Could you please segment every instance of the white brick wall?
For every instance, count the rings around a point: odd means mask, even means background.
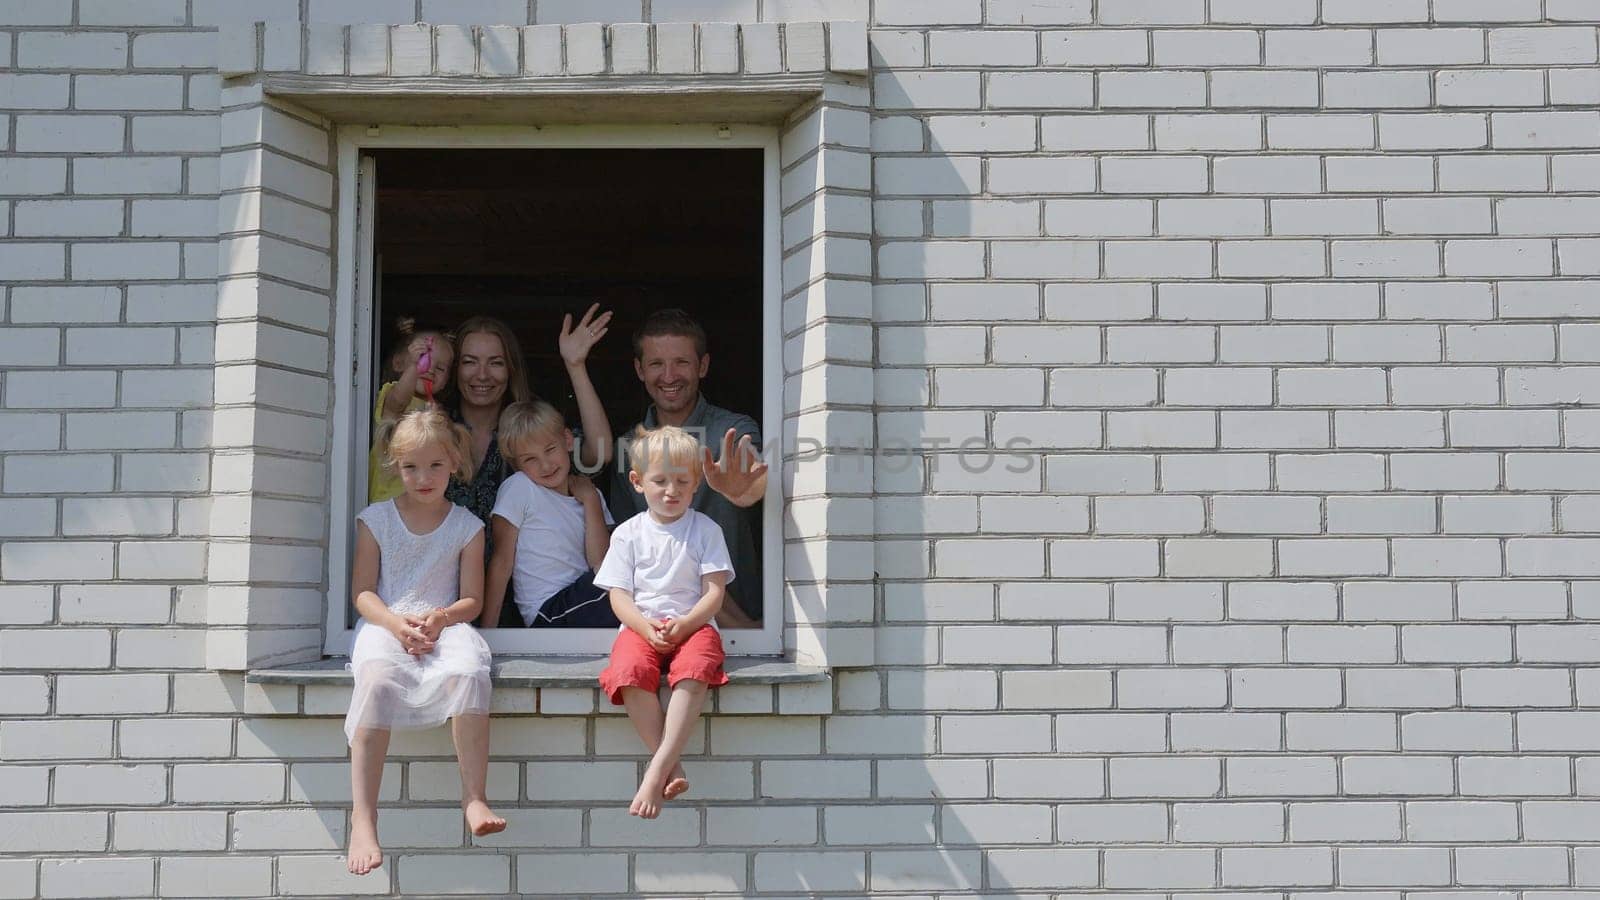
[[[1600,574],[1595,460],[1600,248],[1599,8],[1587,0],[912,0],[325,2],[18,0],[0,15],[0,321],[0,890],[0,896],[242,896],[436,892],[792,896],[812,893],[1043,896],[1069,890],[1307,898],[1337,891],[1575,899],[1600,890]],[[215,63],[255,69],[255,46],[215,27],[260,17],[266,69],[300,70],[299,17],[354,26],[310,31],[304,61],[313,71],[374,73],[391,64],[460,73],[780,72],[849,62],[847,39],[757,23],[866,19],[870,10],[871,157],[836,146],[860,118],[791,122],[784,185],[819,192],[784,223],[791,270],[813,265],[812,239],[867,259],[865,210],[872,204],[872,304],[812,319],[797,348],[848,360],[856,399],[791,427],[871,418],[872,439],[912,450],[861,469],[797,476],[789,565],[831,563],[848,578],[791,587],[838,660],[830,694],[806,685],[728,690],[691,746],[694,799],[647,826],[620,813],[637,771],[631,732],[586,692],[501,692],[490,784],[513,826],[495,840],[468,842],[459,825],[450,750],[442,731],[399,739],[383,785],[389,859],[377,875],[353,880],[335,857],[347,831],[340,689],[265,688],[207,670],[207,630],[320,619],[324,427],[328,304],[278,282],[216,281],[219,224],[253,221],[228,256],[325,292],[330,226],[325,133],[270,111],[258,136],[217,114],[242,102]],[[276,190],[217,195],[261,140],[307,162],[263,154]],[[551,29],[592,22],[741,22],[741,27]],[[230,445],[241,423],[259,429],[248,454]]]

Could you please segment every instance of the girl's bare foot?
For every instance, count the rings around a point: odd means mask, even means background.
[[[663,797],[663,779],[651,768],[647,768],[645,775],[629,808],[630,815],[638,816],[645,819],[652,819],[659,816]]]
[[[506,828],[506,821],[494,813],[487,803],[481,800],[472,800],[463,804],[464,813],[467,825],[474,836],[483,836],[500,832]]]
[[[352,832],[347,854],[347,868],[350,873],[363,876],[382,864],[382,853],[375,829],[371,824],[357,822],[352,824]]]
[[[681,763],[674,766],[663,790],[663,799],[669,801],[687,792],[690,785]]]

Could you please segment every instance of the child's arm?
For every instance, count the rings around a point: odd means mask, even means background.
[[[573,472],[569,479],[569,487],[574,497],[584,505],[584,547],[586,560],[591,570],[598,571],[604,560],[610,541],[610,531],[605,519],[604,502],[594,484],[587,477]]]
[[[483,553],[486,541],[480,529],[462,551],[460,557],[460,598],[447,607],[435,609],[428,614],[425,621],[425,629],[434,640],[446,626],[473,622],[483,605],[484,564]]]
[[[514,567],[517,538],[521,530],[501,515],[491,515],[495,549],[489,562],[483,597],[483,607],[478,619],[478,627],[483,628],[497,627],[504,602],[506,589]]]
[[[634,603],[632,592],[619,588],[609,588],[609,597],[612,610],[622,624],[641,636],[647,643],[659,652],[668,652],[672,645],[663,640],[657,629],[657,624],[648,619],[641,614]]]
[[[416,364],[419,357],[421,348],[415,344],[415,338],[413,345],[407,348],[405,362],[398,374],[398,379],[389,388],[385,395],[380,418],[385,419],[398,419],[404,415],[408,406],[414,397],[419,377]]]
[[[607,312],[595,317],[599,304],[595,302],[571,330],[571,314],[564,316],[558,345],[571,382],[578,406],[583,438],[579,456],[583,466],[603,467],[611,458],[613,438],[608,419],[586,368],[587,355],[592,347],[606,332],[611,313]]]
[[[351,576],[353,601],[358,613],[368,622],[390,631],[409,653],[422,653],[432,649],[432,641],[421,628],[419,622],[414,622],[392,612],[376,592],[380,567],[380,551],[376,540],[365,523],[357,520],[357,547]]]
[[[669,644],[678,645],[712,620],[721,608],[726,594],[725,587],[728,573],[723,570],[702,575],[702,596],[686,615],[671,621],[662,635]]]

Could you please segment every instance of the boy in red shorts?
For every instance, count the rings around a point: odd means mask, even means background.
[[[679,757],[703,706],[707,689],[727,683],[722,642],[713,620],[734,577],[724,536],[714,521],[690,506],[702,474],[700,445],[687,431],[669,426],[637,434],[631,445],[629,482],[645,499],[648,510],[617,526],[593,584],[609,590],[611,606],[622,625],[599,683],[615,705],[623,705],[647,749],[653,754],[629,811],[643,818],[657,818],[662,803],[683,794],[689,787]],[[664,711],[657,697],[662,666],[666,663],[671,694]]]

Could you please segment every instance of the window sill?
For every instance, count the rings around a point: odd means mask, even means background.
[[[598,676],[606,661],[605,657],[529,657],[497,660],[492,667],[495,712],[553,715],[581,715],[621,712],[598,694]],[[780,715],[825,715],[833,712],[832,678],[827,669],[801,665],[785,659],[729,658],[724,665],[730,684],[713,692],[712,703],[715,714]],[[248,670],[244,680],[274,692],[289,691],[274,708],[279,714],[328,715],[344,713],[353,676],[345,667],[347,659],[340,657],[306,663]]]
[[[498,687],[541,688],[595,688],[606,657],[538,658],[514,658],[495,662],[492,669],[492,683]],[[825,682],[830,680],[827,670],[778,659],[729,658],[723,666],[732,684],[744,685]],[[343,685],[351,683],[352,673],[346,670],[346,658],[329,658],[316,662],[248,670],[245,681],[252,683],[280,685]]]

